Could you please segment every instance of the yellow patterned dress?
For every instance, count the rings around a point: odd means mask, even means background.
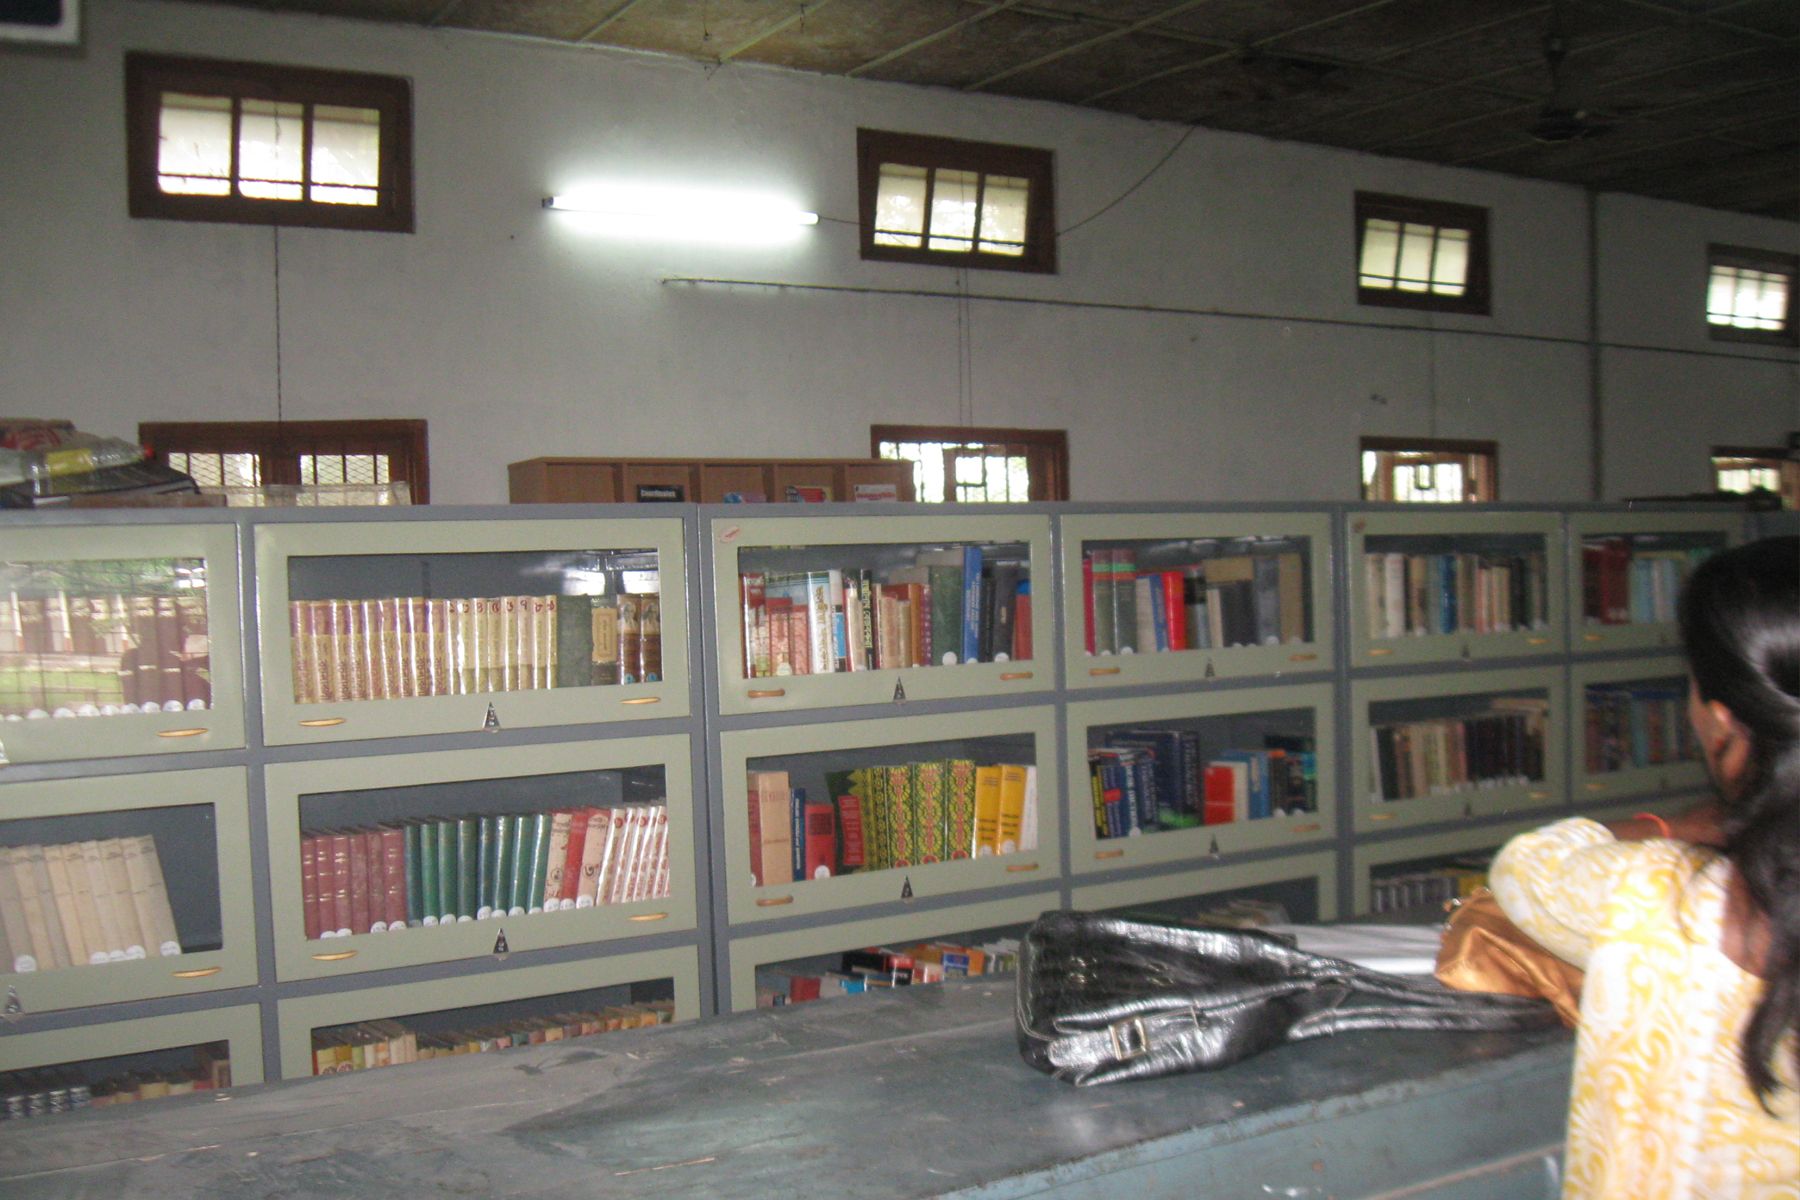
[[[1585,1200],[1800,1200],[1800,1104],[1796,1098],[1791,1035],[1778,1049],[1776,1071],[1787,1087],[1775,1098],[1775,1115],[1765,1112],[1745,1081],[1738,1054],[1741,1033],[1761,994],[1762,981],[1740,969],[1719,949],[1729,866],[1670,840],[1617,842],[1602,825],[1576,817],[1512,839],[1493,863],[1489,879],[1501,907],[1527,934],[1585,971],[1570,1110],[1563,1196]]]

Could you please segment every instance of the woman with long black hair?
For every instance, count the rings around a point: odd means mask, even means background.
[[[1564,1200],[1800,1199],[1800,816],[1800,538],[1762,540],[1715,554],[1696,569],[1680,598],[1680,628],[1691,675],[1689,715],[1716,792],[1716,803],[1672,821],[1648,815],[1606,826],[1579,817],[1512,839],[1490,872],[1497,900],[1517,925],[1547,948],[1585,970],[1565,1161]]]

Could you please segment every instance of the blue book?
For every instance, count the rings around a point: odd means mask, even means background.
[[[983,553],[979,545],[966,545],[964,549],[963,574],[963,609],[961,663],[971,663],[979,660],[979,645],[981,622],[981,592]]]
[[[1269,756],[1266,751],[1229,749],[1215,755],[1215,760],[1245,763],[1248,777],[1248,789],[1247,814],[1249,819],[1261,819],[1269,817],[1272,813],[1270,786]]]

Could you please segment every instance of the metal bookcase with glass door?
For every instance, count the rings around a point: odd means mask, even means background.
[[[334,978],[376,970],[511,955],[514,964],[529,964],[538,950],[582,944],[624,953],[651,935],[683,935],[692,942],[697,928],[695,814],[698,810],[689,734],[611,736],[571,742],[275,763],[265,769],[276,970],[282,980]]]
[[[687,578],[682,518],[666,515],[645,517],[373,521],[260,518],[253,527],[263,681],[264,741],[272,745],[334,743],[360,739],[537,728],[686,716],[689,712]]]
[[[1736,509],[1661,509],[1639,505],[1627,510],[1574,511],[1568,516],[1568,608],[1571,619],[1571,650],[1577,654],[1612,651],[1667,651],[1680,648],[1675,618],[1676,602],[1688,574],[1705,557],[1742,539],[1745,525],[1744,513]]]
[[[727,507],[701,509],[702,532],[711,558],[713,634],[719,712],[730,716],[852,706],[1047,693],[1055,687],[1050,516],[1043,512],[955,508],[929,516],[899,515],[884,505],[823,505],[801,517],[763,517]]]
[[[1349,663],[1352,668],[1561,656],[1565,652],[1566,596],[1561,514],[1557,511],[1435,505],[1421,506],[1352,507],[1348,512],[1344,561],[1349,600]]]
[[[113,1021],[100,1026],[74,1026],[33,1033],[14,1033],[0,1039],[0,1104],[6,1121],[46,1117],[82,1109],[261,1083],[265,1079],[259,1008],[254,1005],[240,1005]]]
[[[1167,683],[1201,684],[1249,676],[1274,678],[1332,670],[1335,644],[1331,604],[1331,514],[1320,509],[1261,511],[1134,510],[1116,505],[1117,511],[1071,513],[1058,518],[1064,657],[1069,690]]]
[[[164,513],[107,514],[113,523],[100,524],[80,513],[17,514],[0,526],[0,765],[241,749],[245,743],[238,604],[238,527],[204,511],[177,523]]]
[[[1578,805],[1606,804],[1632,797],[1652,797],[1691,792],[1706,785],[1706,773],[1688,719],[1688,674],[1679,655],[1576,660],[1570,668],[1571,691],[1570,710],[1578,715],[1571,732],[1571,790]]]

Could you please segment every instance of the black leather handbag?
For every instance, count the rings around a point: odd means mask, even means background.
[[[1430,979],[1394,976],[1297,949],[1277,937],[1253,930],[1193,928],[1077,912],[1051,912],[1040,917],[1022,939],[1017,980],[1016,1029],[1020,1053],[1029,1064],[1064,1081],[1085,1085],[1221,1068],[1283,1043],[1356,1030],[1536,1030],[1559,1025],[1554,1008],[1544,1000],[1450,990]]]

